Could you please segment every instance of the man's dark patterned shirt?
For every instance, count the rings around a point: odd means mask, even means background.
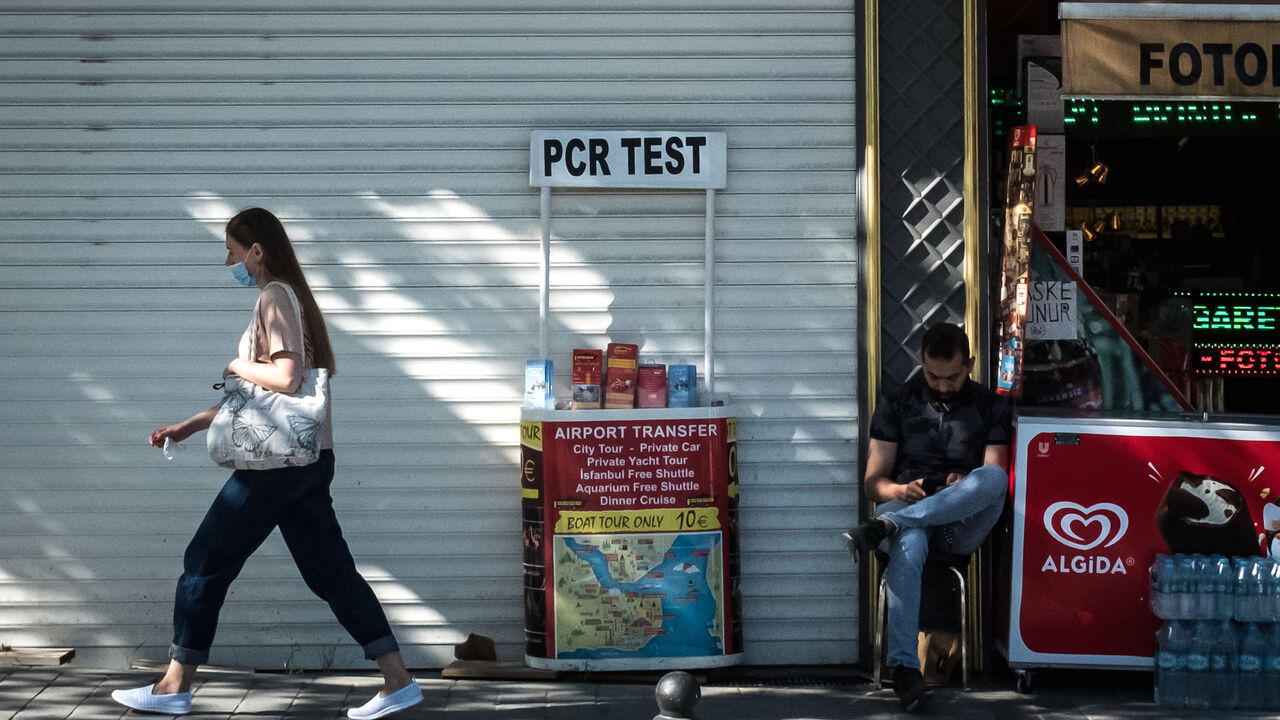
[[[946,408],[932,399],[922,373],[916,373],[904,386],[881,401],[873,416],[870,428],[870,438],[898,444],[893,480],[902,483],[910,482],[918,478],[955,472],[965,474],[982,465],[986,446],[991,445],[1006,445],[1011,443],[1011,414],[1007,400],[982,385],[969,379]]]

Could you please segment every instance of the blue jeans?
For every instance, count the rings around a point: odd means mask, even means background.
[[[888,665],[919,668],[918,639],[922,571],[930,548],[950,553],[968,555],[978,549],[1000,516],[1009,481],[1008,472],[996,465],[983,465],[953,485],[912,504],[901,501],[886,502],[877,507],[877,516],[892,522],[897,531],[882,542],[880,549],[888,553],[890,560],[884,574],[887,593],[888,617]]]
[[[333,450],[325,450],[313,465],[260,471],[236,470],[219,493],[184,553],[184,572],[177,584],[174,608],[174,636],[169,657],[187,665],[206,664],[228,588],[247,560],[277,526],[309,589],[326,601],[341,624],[364,650],[366,658],[375,659],[399,649],[376,595],[357,571],[334,512],[329,488],[334,472]]]

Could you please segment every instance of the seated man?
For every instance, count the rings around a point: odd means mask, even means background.
[[[1011,437],[1009,404],[988,388],[968,379],[974,363],[966,334],[956,325],[944,323],[932,326],[922,338],[921,369],[898,392],[879,404],[872,418],[864,490],[866,497],[877,503],[876,516],[848,532],[850,550],[858,554],[880,547],[891,557],[885,572],[888,612],[888,663],[892,672],[894,689],[907,713],[921,709],[927,688],[919,668],[917,643],[922,571],[929,549],[967,555],[977,550],[1000,516],[1008,486],[1007,462]]]

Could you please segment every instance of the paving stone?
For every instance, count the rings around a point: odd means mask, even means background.
[[[547,682],[450,680],[419,672],[425,703],[396,715],[396,720],[650,720],[658,712],[652,683],[592,682],[589,677]],[[985,676],[975,679],[973,692],[946,689],[934,690],[931,716],[976,720],[1044,719],[1049,720],[1192,717],[1200,715],[1168,712],[1152,703],[1149,673],[1093,673],[1037,676],[1034,694],[1017,695],[1011,679]],[[342,720],[348,708],[362,704],[381,686],[376,673],[278,675],[237,672],[212,672],[197,679],[195,712],[185,717],[203,720]],[[704,683],[696,714],[704,720],[844,720],[851,717],[874,720],[905,717],[890,689],[874,690],[866,683],[840,682],[786,685],[795,674],[781,673],[777,682],[754,678],[735,685],[731,678]],[[157,679],[155,671],[112,671],[70,668],[55,670],[32,668],[0,671],[0,720],[134,720],[139,717],[110,700],[112,689],[143,686]],[[1263,718],[1268,714],[1214,713],[1215,717]]]

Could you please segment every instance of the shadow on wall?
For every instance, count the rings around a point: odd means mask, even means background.
[[[524,361],[537,355],[538,244],[511,231],[450,191],[436,191],[406,204],[369,194],[358,196],[378,217],[346,237],[352,223],[327,220],[304,207],[276,204],[327,319],[339,364],[333,392],[338,468],[334,499],[359,567],[381,598],[411,664],[436,667],[452,660],[452,646],[474,631],[497,639],[501,653],[513,660],[523,650],[523,603],[519,556],[519,494],[512,489],[519,459],[518,424]],[[144,443],[152,428],[186,417],[219,398],[212,388],[248,318],[252,293],[234,288],[223,263],[223,226],[242,207],[211,193],[190,199],[185,212],[210,234],[208,246],[192,244],[185,271],[158,275],[161,291],[188,291],[182,280],[197,277],[194,295],[216,297],[217,311],[153,318],[160,326],[134,328],[146,350],[134,361],[148,371],[102,372],[99,358],[86,355],[69,377],[83,399],[51,409],[28,447],[55,444],[90,451],[98,481],[114,489],[108,495],[85,485],[86,468],[26,472],[28,492],[11,495],[19,545],[8,551],[0,582],[8,585],[3,640],[12,646],[75,646],[84,665],[112,665],[163,658],[169,642],[172,593],[184,546],[226,475],[205,454],[202,434],[181,445],[172,463]],[[277,532],[251,560],[229,594],[212,663],[271,668],[368,667],[355,645],[301,580]],[[596,343],[611,323],[609,281],[557,247],[575,268],[574,280],[598,311],[552,314],[554,341]],[[84,423],[85,402],[108,421]],[[27,458],[19,466],[39,466],[40,458]]]
[[[349,194],[322,208],[290,201],[264,203],[284,220],[328,322],[340,368],[333,385],[338,464],[334,499],[360,568],[382,600],[412,665],[447,665],[454,645],[472,631],[496,639],[500,659],[517,659],[523,651],[517,430],[524,363],[538,352],[538,257],[536,193],[486,210],[448,190],[417,197]],[[22,452],[45,451],[56,460],[27,456],[5,464],[20,471],[8,484],[14,547],[0,551],[0,595],[6,608],[2,640],[15,646],[76,646],[81,665],[117,666],[166,656],[174,579],[181,573],[181,553],[226,474],[208,460],[199,436],[170,462],[144,444],[147,432],[217,401],[212,388],[247,320],[254,293],[235,287],[224,266],[223,228],[228,217],[254,201],[202,192],[189,197],[181,212],[200,228],[175,242],[146,237],[122,256],[124,242],[74,243],[85,258],[62,261],[92,269],[105,292],[79,294],[58,305],[70,325],[51,335],[76,346],[35,373],[44,383],[71,382],[82,399],[40,406],[37,384],[12,392],[42,420],[9,441]],[[566,238],[597,237],[555,243],[550,344],[563,397],[570,349],[618,340],[642,343],[642,356],[697,361],[701,354],[702,197],[659,198],[669,211],[663,231],[646,226],[645,201],[584,195],[559,198]],[[760,514],[757,531],[742,540],[754,563],[748,574],[767,578],[819,573],[832,596],[847,594],[849,578],[835,533],[828,553],[799,569],[781,539],[795,537],[787,527],[830,503],[822,485],[780,483],[771,476],[797,462],[835,467],[845,460],[826,447],[825,385],[810,377],[773,373],[760,357],[761,331],[744,323],[763,323],[776,359],[787,354],[785,322],[794,322],[794,295],[778,308],[755,276],[723,283],[724,298],[755,313],[726,314],[717,351],[733,357],[737,374],[716,384],[721,393],[752,385],[738,416],[758,419],[739,428],[744,440],[756,427],[780,439],[756,444],[743,484],[755,484],[756,499],[742,511]],[[212,663],[275,669],[369,667],[354,644],[302,582],[277,535],[252,558],[230,592]],[[770,587],[743,616],[791,617]],[[126,357],[101,338],[107,331],[136,337],[137,357]],[[137,256],[168,252],[141,281]],[[133,312],[142,303],[176,309],[156,315]],[[666,280],[660,309],[654,310],[653,289]],[[675,223],[678,241],[637,241],[671,234]],[[848,341],[833,335],[822,342],[840,349]],[[592,215],[622,205],[617,218]]]

